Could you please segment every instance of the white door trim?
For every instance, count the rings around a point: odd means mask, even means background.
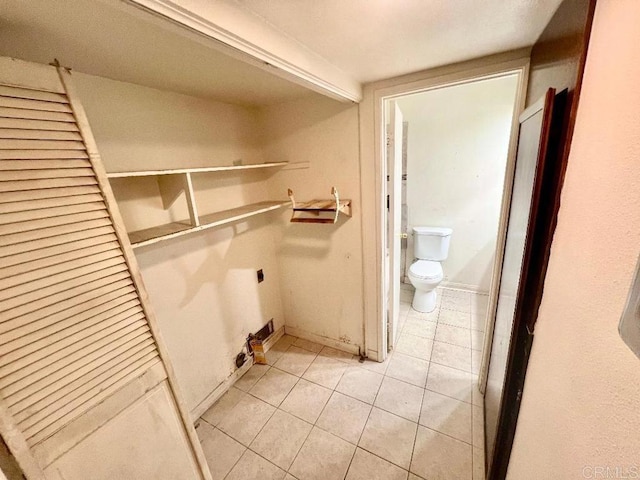
[[[525,49],[408,75],[365,85],[363,101],[360,106],[361,178],[361,193],[363,254],[365,334],[366,354],[371,359],[383,361],[386,357],[383,338],[386,333],[386,316],[384,296],[384,277],[386,213],[385,199],[383,193],[386,176],[383,106],[385,100],[413,93],[489,78],[513,74],[519,75],[516,106],[514,113],[516,121],[524,102],[528,80],[529,64],[529,50]],[[505,188],[503,197],[498,246],[494,267],[490,296],[490,302],[494,313],[504,241],[515,161],[515,151],[517,139],[517,120],[513,126],[505,176]],[[484,330],[491,336],[494,322]],[[488,315],[492,320],[495,315]]]
[[[384,275],[388,282],[383,305],[383,310],[388,310],[387,323],[387,335],[383,337],[382,350],[386,351],[395,348],[399,316],[400,278],[400,261],[401,205],[402,148],[403,142],[403,123],[402,112],[395,101],[391,101],[386,105],[389,109],[388,116],[389,120],[388,125],[389,130],[385,136],[385,140],[390,139],[392,149],[385,148],[385,157],[390,150],[391,154],[385,161],[387,168],[386,192],[388,205],[386,216],[388,217],[386,235],[387,252],[385,267],[387,271]]]

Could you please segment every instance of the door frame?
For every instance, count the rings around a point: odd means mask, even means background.
[[[387,299],[384,291],[385,283],[385,234],[387,226],[386,201],[384,194],[387,170],[385,141],[384,102],[406,95],[514,74],[518,76],[517,89],[505,176],[504,187],[496,253],[493,270],[489,303],[488,321],[485,330],[485,346],[492,342],[493,324],[506,232],[506,222],[508,218],[517,144],[518,116],[524,108],[529,72],[529,50],[525,49],[425,71],[365,85],[363,101],[360,105],[361,185],[363,258],[376,260],[363,262],[364,283],[363,288],[363,305],[365,316],[365,331],[366,355],[373,360],[384,361],[387,356]],[[484,390],[488,358],[483,358],[479,386]]]
[[[547,262],[555,225],[558,203],[550,202],[543,204],[542,199],[557,198],[562,186],[566,162],[562,157],[563,135],[563,121],[567,105],[567,90],[558,93],[551,87],[542,98],[524,111],[519,120],[519,127],[527,120],[539,112],[543,113],[542,128],[539,140],[531,200],[518,286],[502,394],[498,411],[498,420],[491,459],[487,458],[487,479],[505,479],[515,433],[529,357],[533,342],[533,331],[542,294],[542,282],[545,276]]]
[[[383,118],[388,119],[387,131],[383,132],[385,144],[386,189],[387,207],[385,211],[386,225],[385,235],[388,252],[384,262],[385,273],[383,277],[388,282],[386,295],[386,328],[387,334],[383,341],[384,352],[394,348],[397,340],[399,315],[401,246],[397,230],[401,230],[402,205],[402,153],[404,140],[403,129],[403,116],[399,106],[394,100],[383,103],[383,109],[389,108],[389,112],[383,112]],[[391,149],[386,148],[388,139],[392,140]],[[387,157],[391,151],[391,158]]]

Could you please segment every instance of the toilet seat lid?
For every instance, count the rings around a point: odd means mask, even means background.
[[[434,279],[438,277],[442,276],[443,272],[440,262],[424,260],[420,260],[410,265],[409,272],[416,277],[424,279]]]

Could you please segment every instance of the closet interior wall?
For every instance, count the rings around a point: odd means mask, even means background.
[[[264,137],[264,154],[270,159],[294,163],[305,162],[305,168],[284,170],[269,179],[270,197],[277,198],[289,188],[293,189],[297,200],[303,201],[319,198],[330,198],[331,187],[336,186],[342,198],[351,198],[352,217],[340,216],[336,224],[314,224],[290,223],[290,210],[282,212],[277,222],[273,223],[286,332],[354,353],[364,346],[363,326],[362,245],[360,209],[360,195],[358,105],[342,103],[317,95],[297,100],[262,108],[259,116]]]
[[[196,233],[137,248],[135,253],[189,410],[193,412],[206,407],[213,393],[235,370],[235,357],[242,349],[248,333],[257,331],[272,317],[277,331],[284,324],[273,233],[269,225],[273,214],[269,213],[227,226]],[[74,78],[108,172],[230,165],[239,160],[245,163],[258,163],[269,160],[263,156],[257,110],[77,73]],[[189,217],[183,194],[168,211],[163,208],[155,177],[112,179],[111,183],[128,232]],[[244,172],[202,175],[193,183],[201,215],[265,199],[268,195],[267,180],[273,171],[256,173]],[[266,279],[258,285],[256,274],[257,269],[263,269]],[[278,198],[286,198],[284,191]]]
[[[216,397],[215,391],[235,372],[235,357],[241,350],[249,332],[255,332],[273,317],[275,329],[357,353],[363,345],[361,224],[358,214],[360,191],[358,137],[358,106],[339,102],[314,94],[270,107],[250,108],[197,98],[83,74],[73,74],[108,172],[162,169],[284,161],[291,164],[283,169],[203,174],[193,178],[200,215],[259,201],[286,199],[287,188],[292,188],[301,201],[329,197],[332,185],[338,188],[342,198],[352,198],[353,217],[341,216],[337,224],[291,224],[289,207],[226,226],[136,248],[135,253],[189,409],[197,415]],[[111,183],[128,232],[188,218],[186,199],[181,196],[168,211],[163,208],[155,177],[112,179]],[[264,271],[265,280],[258,284],[256,270]]]

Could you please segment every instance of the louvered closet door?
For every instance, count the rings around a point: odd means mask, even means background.
[[[154,377],[148,389],[167,382],[167,358],[160,355],[157,333],[150,328],[150,312],[136,266],[99,159],[83,111],[73,91],[68,71],[4,58],[0,60],[0,394],[2,398],[2,434],[29,478],[45,478],[46,467],[111,420],[128,406],[126,400],[110,401],[116,405],[110,413],[103,408],[109,398],[120,394],[145,375]],[[167,387],[190,446],[193,463],[199,464],[200,478],[209,478],[193,428],[169,377]],[[103,457],[98,452],[94,461],[118,463],[118,459]]]

